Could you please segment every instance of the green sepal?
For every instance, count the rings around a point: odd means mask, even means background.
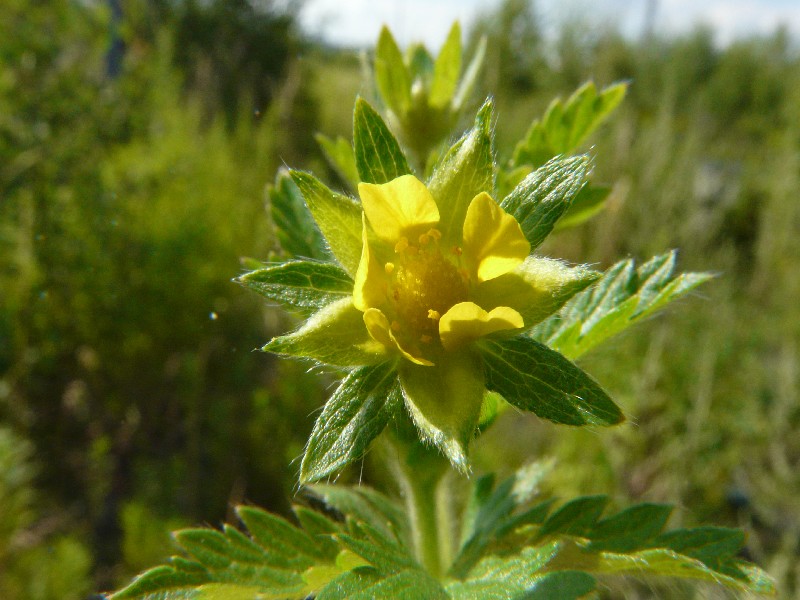
[[[564,157],[555,158],[526,177],[501,203],[501,207],[518,221],[533,250],[538,247],[552,231],[557,221],[570,207],[574,199],[585,182],[590,162],[588,156]]]
[[[322,234],[315,224],[304,202],[303,194],[285,169],[280,169],[277,174],[274,185],[268,186],[266,193],[270,215],[274,225],[274,232],[284,254],[290,257],[302,257],[319,260],[327,260],[329,256]]]
[[[360,204],[352,199],[332,191],[311,174],[298,171],[291,171],[291,176],[304,197],[307,206],[328,243],[333,254],[350,276],[355,276],[361,258],[362,240],[362,210]]]
[[[385,347],[371,338],[363,321],[363,313],[353,306],[351,298],[347,297],[331,303],[313,315],[297,330],[289,334],[274,338],[261,349],[264,351],[312,359],[324,364],[346,367],[369,365],[385,361],[387,357]]]
[[[343,297],[352,295],[353,281],[340,267],[332,263],[304,261],[291,261],[269,266],[244,274],[235,280],[270,300],[278,303],[287,308],[291,308],[306,312],[317,310]]]
[[[476,195],[482,192],[492,192],[494,181],[494,167],[492,146],[491,125],[493,106],[492,100],[487,100],[478,112],[473,127],[447,151],[436,167],[428,184],[428,188],[436,201],[440,212],[440,220],[439,227],[446,239],[460,243],[464,221],[469,204]]]
[[[338,136],[335,141],[321,133],[316,133],[315,139],[321,148],[326,159],[335,170],[344,183],[346,183],[353,193],[357,192],[357,185],[360,180],[357,169],[352,144],[342,136]]]
[[[587,184],[578,192],[569,208],[556,224],[555,229],[557,231],[578,226],[582,224],[603,210],[605,206],[607,198],[611,192],[611,188],[606,186],[596,186],[591,184]]]
[[[429,97],[430,104],[436,108],[444,107],[450,104],[457,87],[461,66],[462,49],[461,44],[461,29],[458,22],[454,22],[435,62]]]
[[[480,357],[469,351],[455,353],[443,353],[435,366],[419,366],[406,361],[401,367],[399,372],[407,409],[423,441],[434,445],[449,459],[454,468],[463,473],[469,472],[468,445],[475,432],[478,422],[485,388]]]
[[[473,291],[472,300],[488,312],[498,306],[507,306],[513,308],[522,315],[526,328],[529,328],[555,313],[572,297],[600,278],[602,274],[582,266],[572,267],[558,260],[534,256],[529,256],[521,265],[511,272],[478,284]]]
[[[537,325],[530,333],[532,337],[545,343],[571,359],[577,358],[607,339],[651,315],[672,301],[684,295],[714,276],[708,273],[686,273],[674,276],[676,252],[672,251],[655,257],[637,269],[631,259],[620,261],[607,270],[602,277],[590,288],[578,294],[564,306],[560,312]]]
[[[398,142],[380,116],[364,99],[359,97],[356,101],[354,113],[354,147],[356,167],[361,181],[376,184],[383,184],[403,175],[410,174],[411,170]]]
[[[393,362],[386,362],[357,369],[348,374],[328,401],[316,422],[306,447],[301,466],[300,477],[301,484],[319,480],[332,474],[362,457],[371,443],[383,430],[396,411],[402,408],[402,395],[397,384],[396,367]]]
[[[610,86],[598,92],[594,82],[589,82],[580,87],[565,103],[558,98],[551,103],[541,121],[534,121],[528,131],[525,138],[516,146],[511,163],[512,167],[526,164],[536,167],[543,164],[553,157],[574,152],[586,139],[611,113],[620,104],[627,90],[627,84],[621,83]]]
[[[388,108],[398,115],[407,110],[410,102],[411,80],[401,52],[393,36],[385,25],[381,30],[375,52],[374,70],[376,83],[381,97]]]
[[[534,412],[539,417],[556,423],[579,426],[586,425],[597,425],[608,426],[618,424],[624,420],[623,413],[600,386],[586,373],[559,353],[529,338],[519,336],[508,340],[496,341],[486,339],[478,343],[484,361],[487,388],[499,393],[511,404],[523,410]]]

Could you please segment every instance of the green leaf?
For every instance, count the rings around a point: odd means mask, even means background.
[[[557,554],[559,546],[558,541],[538,547],[525,547],[517,554],[510,556],[489,556],[482,559],[469,573],[465,580],[452,582],[446,586],[447,591],[453,599],[484,598],[494,599],[515,598],[534,587],[545,575],[541,571]]]
[[[492,147],[491,125],[493,105],[491,100],[487,100],[477,114],[473,127],[449,149],[436,167],[428,184],[428,188],[436,201],[440,212],[440,229],[447,240],[460,242],[464,220],[469,204],[476,195],[482,192],[492,192],[494,185],[494,163]]]
[[[482,70],[486,52],[487,38],[482,36],[475,51],[472,58],[461,79],[452,101],[453,111],[460,111],[469,99],[474,89]]]
[[[341,383],[336,391],[327,402],[323,411],[317,420],[307,445],[301,466],[300,483],[307,483],[327,477],[363,456],[373,439],[381,433],[390,419],[402,405],[402,394],[397,386],[396,367],[392,361],[372,366],[368,366],[352,371]]]
[[[519,600],[575,600],[595,590],[597,582],[593,576],[581,571],[562,571],[548,574],[540,579],[530,588],[517,599]]]
[[[392,535],[387,536],[380,529],[374,528],[365,523],[350,523],[351,534],[342,533],[337,536],[337,540],[346,548],[361,557],[375,567],[380,574],[385,575],[408,569],[416,569],[420,568],[408,547]]]
[[[645,503],[633,506],[614,515],[598,522],[591,532],[591,542],[586,549],[593,551],[627,552],[640,548],[662,531],[672,511],[672,507],[668,505]]]
[[[436,446],[450,461],[454,468],[463,473],[469,472],[468,445],[477,427],[484,391],[484,381],[479,357],[470,352],[443,354],[435,366],[424,366],[414,365],[407,361],[400,367],[400,378],[407,408],[423,440]]]
[[[556,224],[555,229],[557,231],[574,227],[580,225],[603,210],[607,199],[611,191],[610,187],[587,184],[576,195],[570,207],[562,217]]]
[[[537,325],[530,333],[531,337],[541,341],[570,358],[576,358],[607,339],[656,312],[672,301],[682,296],[714,276],[707,273],[689,273],[673,276],[676,253],[672,251],[655,257],[637,269],[632,260],[628,259],[615,264],[590,288],[580,293],[567,303],[559,313]]]
[[[615,425],[625,420],[622,412],[596,382],[577,366],[558,353],[535,341],[524,337],[517,337],[508,340],[500,341],[485,340],[479,343],[484,362],[488,388],[499,393],[511,404],[523,410],[532,411],[540,417],[560,424],[577,425]]]
[[[402,54],[394,38],[388,28],[384,26],[381,30],[375,52],[375,78],[378,90],[386,106],[398,115],[407,110],[410,102],[410,94],[411,88],[410,77],[404,62]]]
[[[597,127],[608,117],[624,98],[628,86],[623,83],[610,86],[598,93],[593,82],[588,82],[580,88],[564,103],[559,99],[554,100],[548,108],[542,120],[533,122],[525,138],[516,146],[511,163],[513,167],[525,164],[529,164],[535,167],[543,164],[554,156],[574,152]]]
[[[277,174],[275,184],[267,188],[267,197],[270,215],[275,226],[275,234],[282,249],[289,256],[325,260],[329,258],[322,235],[312,219],[304,202],[302,193],[286,170],[281,169]]]
[[[436,60],[429,98],[430,104],[435,107],[443,107],[449,104],[456,90],[461,67],[461,57],[462,53],[461,42],[461,30],[458,22],[454,22]]]
[[[441,600],[447,600],[448,596],[439,583],[424,571],[417,569],[410,569],[397,572],[385,577],[380,575],[376,570],[368,567],[361,567],[345,574],[333,581],[317,595],[317,600],[340,600],[346,598],[350,600],[372,600],[376,598],[389,598],[403,600],[418,600],[422,599]]]
[[[316,133],[315,138],[322,150],[325,157],[341,178],[350,188],[353,193],[357,192],[357,185],[360,180],[355,160],[354,152],[351,143],[342,136],[338,136],[335,141],[321,133]]]
[[[555,313],[573,296],[601,277],[602,274],[582,266],[570,267],[561,261],[530,255],[521,265],[511,272],[481,283],[474,288],[473,299],[478,305],[488,311],[500,306],[506,306],[516,309],[522,316],[527,329]]]
[[[592,530],[608,502],[608,496],[599,495],[580,497],[575,499],[562,506],[545,521],[538,533],[538,539],[551,535],[557,534],[583,537],[587,537]]]
[[[407,160],[395,138],[378,113],[362,98],[357,98],[354,113],[354,141],[355,161],[361,181],[376,184],[386,183],[400,176],[412,173]]]
[[[352,295],[353,281],[339,266],[329,263],[302,261],[291,261],[285,263],[268,266],[242,275],[236,281],[253,290],[270,300],[277,302],[286,307],[307,311],[311,309],[319,309],[343,297]]]
[[[311,174],[298,171],[291,171],[291,176],[304,197],[307,206],[327,241],[333,254],[350,276],[355,276],[361,258],[362,240],[362,211],[359,203],[345,196],[333,192]]]
[[[537,248],[552,231],[557,221],[569,208],[585,181],[590,162],[586,155],[566,158],[556,157],[526,177],[501,203],[501,207],[517,220],[531,245],[531,250]]]
[[[347,367],[368,365],[385,361],[387,357],[385,347],[373,339],[369,334],[363,321],[363,313],[354,307],[350,297],[345,297],[326,306],[312,316],[297,330],[289,334],[274,338],[262,348],[263,351],[316,360],[324,364]]]

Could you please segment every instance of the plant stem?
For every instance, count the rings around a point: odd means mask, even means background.
[[[438,528],[436,494],[438,477],[432,478],[419,473],[409,472],[405,469],[404,476],[401,481],[407,504],[408,514],[411,525],[413,541],[417,557],[420,562],[432,576],[439,578],[442,573],[442,563],[440,555],[439,526]]]

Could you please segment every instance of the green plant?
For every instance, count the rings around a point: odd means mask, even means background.
[[[540,483],[559,468],[549,461],[532,462],[498,484],[493,474],[473,478],[468,485],[456,478],[471,473],[469,444],[511,406],[557,424],[579,427],[610,427],[624,420],[623,413],[597,382],[571,361],[711,278],[705,273],[674,274],[675,252],[663,253],[638,266],[626,259],[602,273],[531,254],[557,228],[579,224],[599,210],[608,191],[588,183],[591,161],[586,155],[570,156],[620,102],[626,88],[584,86],[565,102],[554,102],[542,120],[533,124],[508,163],[497,165],[492,146],[492,101],[483,103],[470,129],[449,148],[438,130],[426,129],[434,95],[421,94],[419,113],[404,105],[409,69],[418,64],[435,63],[434,73],[459,73],[461,52],[452,34],[437,60],[405,61],[385,29],[375,58],[378,88],[400,138],[410,148],[411,160],[381,115],[365,99],[356,100],[352,146],[345,140],[322,143],[346,180],[357,190],[360,201],[334,191],[309,173],[280,173],[270,193],[271,209],[284,256],[238,278],[241,283],[307,318],[294,332],[272,339],[263,349],[308,360],[344,376],[315,423],[299,472],[310,502],[294,509],[299,526],[251,506],[236,511],[249,536],[234,528],[181,530],[174,535],[185,554],[146,572],[111,598],[374,598],[581,598],[597,592],[598,578],[626,574],[703,580],[754,593],[775,593],[769,576],[737,556],[745,543],[743,531],[719,527],[666,529],[673,508],[653,502],[609,511],[610,498],[598,494],[560,502],[540,495]],[[378,446],[405,505],[374,489],[317,484],[362,458],[372,445]],[[449,77],[444,106],[456,106],[457,77]]]

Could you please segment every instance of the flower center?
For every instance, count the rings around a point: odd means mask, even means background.
[[[411,245],[405,238],[401,239],[396,248],[397,263],[387,263],[386,268],[390,276],[389,297],[399,321],[399,326],[423,342],[428,342],[438,338],[438,319],[454,305],[467,299],[467,281],[464,271],[441,252],[438,242],[439,232],[432,229],[428,234],[420,235],[419,245]]]

